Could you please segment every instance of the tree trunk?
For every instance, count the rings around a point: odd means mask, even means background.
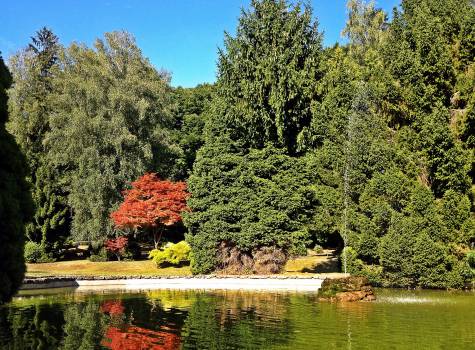
[[[161,239],[162,233],[163,233],[163,229],[161,228],[157,230],[156,226],[155,228],[154,226],[153,231],[154,245],[155,249],[158,249],[158,245]]]

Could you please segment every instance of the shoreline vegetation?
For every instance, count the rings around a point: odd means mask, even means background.
[[[171,87],[169,72],[155,68],[144,55],[132,34],[121,30],[102,34],[93,45],[74,43],[63,45],[58,36],[45,26],[38,31],[27,46],[10,57],[6,64],[0,57],[0,137],[0,217],[0,303],[8,300],[22,282],[26,262],[51,264],[28,266],[27,275],[48,273],[121,274],[245,275],[304,274],[335,271],[335,266],[354,276],[367,278],[372,285],[407,288],[462,289],[475,283],[475,6],[472,0],[403,0],[390,17],[372,1],[347,0],[346,44],[325,47],[317,16],[307,1],[252,0],[239,16],[234,36],[225,34],[218,57],[216,82],[191,88]],[[308,252],[319,253],[327,248],[337,252],[331,263],[315,264]],[[89,242],[82,253],[78,242]],[[92,262],[79,262],[74,259],[87,257]],[[145,256],[153,260],[140,263]]]

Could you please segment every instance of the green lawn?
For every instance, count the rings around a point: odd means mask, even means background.
[[[140,261],[130,261],[92,262],[85,260],[76,260],[70,261],[47,263],[27,264],[27,277],[42,276],[53,276],[66,275],[71,276],[75,275],[79,276],[136,276],[140,275],[151,276],[157,276],[161,275],[172,276],[187,276],[191,275],[189,266],[176,268],[172,267],[162,268],[158,269],[154,263],[150,260]]]
[[[56,276],[140,276],[191,276],[190,266],[180,267],[157,268],[151,260],[139,261],[130,261],[92,262],[83,260],[48,263],[27,264],[27,277]],[[285,275],[294,275],[337,274],[337,268],[334,260],[326,257],[316,256],[307,256],[289,260],[285,268]]]

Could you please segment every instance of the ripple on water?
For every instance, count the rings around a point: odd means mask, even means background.
[[[378,298],[378,302],[382,303],[407,304],[422,304],[426,303],[439,304],[443,304],[454,303],[454,301],[450,300],[437,298],[433,298],[417,297],[418,296],[410,297],[405,296],[403,297],[382,297]]]

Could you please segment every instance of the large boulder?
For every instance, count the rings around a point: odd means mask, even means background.
[[[347,302],[362,301],[373,301],[377,299],[368,280],[364,277],[356,277],[350,276],[345,278],[328,279],[324,280],[320,289],[319,290],[319,297],[323,300]]]

